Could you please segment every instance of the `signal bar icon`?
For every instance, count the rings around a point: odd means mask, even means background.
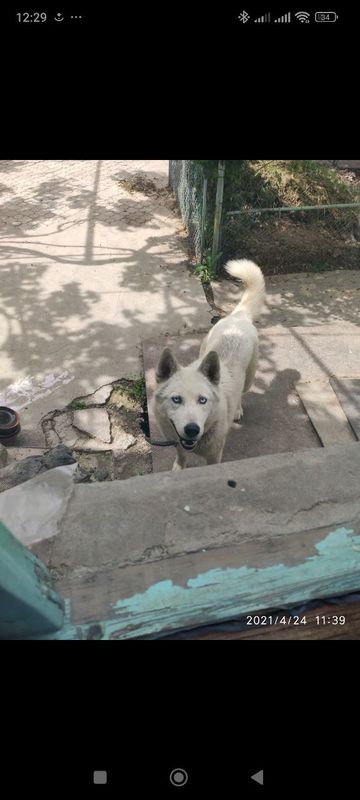
[[[274,20],[274,23],[290,23],[291,21],[291,12],[288,12],[288,13]]]
[[[270,12],[254,20],[255,23],[270,23],[271,21],[271,17]]]

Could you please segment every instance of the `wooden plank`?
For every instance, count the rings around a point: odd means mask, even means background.
[[[354,441],[355,437],[343,410],[329,381],[324,382],[320,381],[313,381],[309,382],[298,382],[295,387],[314,427],[323,445],[323,446],[338,445],[349,443]]]
[[[272,613],[274,619],[277,615],[287,620],[282,624],[271,624],[248,627],[244,630],[232,631],[206,630],[202,629],[178,633],[163,637],[167,640],[213,640],[217,639],[224,640],[259,639],[272,640],[294,640],[360,639],[360,602],[353,603],[325,604],[299,614],[299,620],[306,618],[306,624],[299,623],[296,616],[289,623],[289,616],[284,609]],[[345,624],[339,619],[345,617]],[[257,616],[262,616],[261,611]]]
[[[335,377],[330,380],[332,386],[335,391],[350,424],[357,439],[360,440],[360,379],[353,379],[335,378]]]
[[[66,601],[67,614],[63,629],[53,638],[129,638],[156,637],[163,632],[188,629],[238,618],[262,609],[291,608],[310,600],[339,596],[360,590],[360,448],[356,442],[345,447],[316,448],[298,453],[287,453],[186,470],[180,473],[157,473],[118,482],[76,485],[70,502],[48,557],[52,564],[60,566],[56,588]]]
[[[24,638],[37,634],[46,634],[61,628],[64,617],[62,599],[51,589],[51,576],[42,562],[16,539],[0,521],[0,549],[1,553],[0,564],[0,639]]]
[[[252,554],[248,545],[225,549],[221,552],[207,552],[113,570],[105,570],[95,583],[84,578],[71,585],[64,580],[57,585],[63,596],[69,598],[70,624],[53,638],[86,638],[96,622],[100,623],[102,639],[121,639],[153,637],[162,632],[214,623],[257,613],[259,608],[264,610],[291,605],[313,599],[355,591],[360,588],[360,521],[356,529],[342,526],[330,531],[309,531],[299,536],[292,536],[288,542],[278,540],[272,547],[271,557],[267,558],[268,543],[257,542]],[[312,552],[312,543],[317,540],[315,555],[309,555],[289,566],[285,563],[292,550],[302,548],[305,553]],[[264,562],[271,561],[271,566],[253,567],[248,564],[257,559],[261,563],[261,555]],[[104,608],[108,615],[103,619]]]

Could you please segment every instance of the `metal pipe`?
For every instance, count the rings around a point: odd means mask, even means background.
[[[262,213],[263,211],[270,212],[293,212],[305,210],[327,209],[332,208],[345,208],[360,207],[360,202],[355,203],[332,204],[312,206],[282,207],[261,208],[255,209],[253,208],[243,209],[227,212],[226,215],[237,215],[247,213]]]

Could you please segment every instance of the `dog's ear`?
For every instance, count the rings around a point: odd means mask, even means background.
[[[216,385],[219,383],[220,377],[220,364],[219,357],[216,351],[209,351],[201,363],[199,369],[206,377],[210,382]]]
[[[156,371],[156,379],[157,383],[163,382],[169,379],[178,369],[178,365],[169,347],[165,347],[160,358]]]

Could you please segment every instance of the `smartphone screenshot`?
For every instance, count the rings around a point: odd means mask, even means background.
[[[313,791],[352,796],[357,755],[352,734],[357,707],[353,676],[356,656],[348,653],[360,636],[360,156],[356,124],[358,11],[341,5],[185,4],[179,7],[72,4],[5,5],[1,18],[2,120],[0,171],[0,642],[4,650],[4,782],[7,792],[112,797],[154,794],[158,797],[282,798]],[[345,719],[335,723],[337,706]]]

